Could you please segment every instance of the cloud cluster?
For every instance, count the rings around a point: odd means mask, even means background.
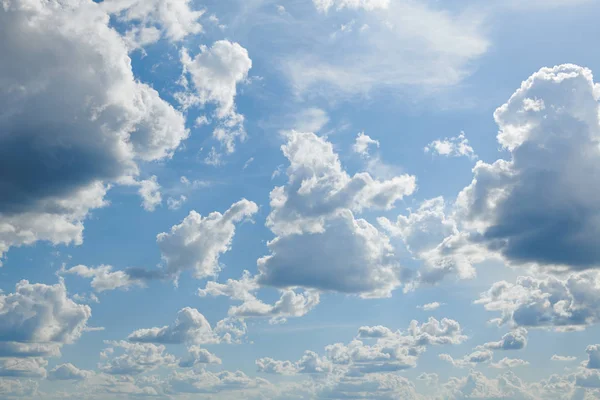
[[[343,169],[338,156],[333,150],[332,144],[315,134],[292,131],[286,134],[286,142],[281,148],[290,164],[287,170],[288,184],[273,189],[270,196],[271,211],[267,219],[267,226],[278,236],[267,244],[271,253],[258,260],[258,284],[283,288],[296,287],[359,294],[366,297],[376,297],[389,296],[392,290],[399,285],[400,269],[387,236],[364,219],[356,219],[354,214],[371,209],[390,209],[399,200],[413,192],[416,187],[414,176],[402,175],[385,181],[375,180],[366,172],[350,175]],[[331,251],[344,248],[344,252]]]
[[[120,35],[109,26],[109,16],[98,3],[85,0],[62,1],[20,0],[6,0],[0,12],[0,36],[5,38],[0,45],[4,61],[0,69],[0,107],[4,110],[0,125],[0,170],[12,172],[0,176],[0,189],[3,194],[0,206],[0,254],[12,246],[30,244],[38,240],[45,240],[55,243],[82,243],[83,222],[91,210],[105,205],[104,196],[110,184],[139,173],[138,163],[169,158],[188,135],[183,115],[162,99],[157,91],[134,77],[126,46]]]
[[[462,131],[458,136],[442,139],[444,140],[435,140],[427,145],[424,149],[425,153],[430,153],[437,155],[451,157],[459,157],[464,156],[473,159],[477,157],[466,136]]]
[[[215,211],[204,217],[193,210],[179,225],[173,226],[169,232],[164,232],[157,235],[157,242],[160,249],[165,268],[165,274],[170,277],[177,278],[184,270],[191,270],[195,278],[199,279],[215,275],[220,271],[219,256],[229,250],[235,233],[236,224],[249,219],[258,211],[258,206],[253,202],[243,199],[233,204],[224,214]]]

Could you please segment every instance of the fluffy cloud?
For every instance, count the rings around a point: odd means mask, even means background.
[[[459,136],[448,138],[441,140],[436,140],[427,145],[424,149],[425,152],[448,157],[459,157],[464,156],[472,159],[477,157],[473,149],[469,144],[468,140],[462,131]]]
[[[444,398],[451,399],[501,399],[532,400],[537,397],[531,394],[531,388],[524,382],[511,372],[499,375],[496,379],[491,379],[479,372],[475,371],[471,371],[467,377],[461,378],[451,378],[444,386],[446,392]],[[541,398],[552,398],[548,396]]]
[[[374,146],[379,147],[380,145],[379,141],[373,139],[369,136],[362,132],[357,135],[353,147],[353,151],[358,154],[364,157],[369,157],[369,146],[373,145]]]
[[[421,306],[416,307],[419,308],[425,311],[432,311],[437,309],[444,304],[437,302],[431,302],[433,303],[428,303]]]
[[[46,377],[46,367],[48,363],[44,358],[35,357],[31,358],[0,358],[0,377],[14,377],[21,378],[25,377],[32,378],[41,378]]]
[[[256,361],[259,371],[273,374],[292,375],[300,373],[331,373],[335,375],[339,372],[355,377],[386,372],[392,372],[415,367],[419,356],[425,351],[428,346],[458,344],[464,342],[467,338],[462,332],[460,325],[455,321],[447,319],[439,321],[431,317],[427,322],[420,324],[416,321],[412,321],[406,331],[398,331],[394,332],[384,326],[361,327],[358,332],[358,338],[365,340],[374,340],[374,344],[368,344],[361,340],[356,339],[347,344],[337,343],[325,347],[325,356],[321,356],[308,350],[301,359],[295,362],[275,360],[271,358],[262,358]]]
[[[62,364],[57,366],[50,371],[48,375],[48,380],[75,380],[77,381],[84,380],[93,374],[93,372],[79,369],[70,363]]]
[[[131,342],[146,343],[179,344],[186,343],[192,344],[215,343],[219,341],[219,339],[213,330],[210,324],[202,314],[195,309],[187,307],[179,311],[175,322],[171,325],[158,328],[140,329],[130,334],[127,339]]]
[[[0,381],[0,395],[4,397],[9,399],[13,398],[32,398],[39,394],[38,389],[38,383],[34,380],[16,379],[2,378]]]
[[[180,393],[206,393],[206,394],[232,391],[236,391],[262,387],[270,384],[266,381],[259,378],[251,378],[240,371],[233,372],[225,371],[214,373],[207,371],[203,371],[199,373],[191,371],[182,373],[175,372],[168,378],[169,391],[175,394]]]
[[[477,350],[459,359],[455,359],[447,354],[440,354],[439,357],[441,360],[446,361],[452,364],[453,366],[461,368],[468,367],[472,367],[477,364],[484,363],[490,363],[493,357],[493,352],[489,350]]]
[[[391,0],[313,0],[314,5],[318,10],[322,12],[326,12],[332,8],[339,10],[344,8],[355,9],[363,9],[367,10],[382,9],[386,9],[389,5]]]
[[[116,375],[136,375],[153,370],[161,366],[171,366],[175,364],[176,360],[174,356],[167,353],[164,345],[157,345],[149,343],[132,343],[124,341],[106,342],[109,346],[101,353],[101,357],[105,360],[98,364],[99,369],[107,374]]]
[[[83,222],[91,209],[105,206],[103,198],[110,182],[138,174],[137,161],[151,161],[170,157],[188,134],[183,115],[159,97],[158,92],[134,77],[126,47],[120,35],[108,25],[109,17],[98,3],[81,0],[68,1],[6,0],[0,12],[0,35],[5,38],[0,45],[0,49],[6,62],[0,68],[0,107],[5,111],[1,123],[0,170],[19,172],[3,175],[0,179],[0,189],[3,194],[0,204],[0,252],[5,252],[9,247],[30,244],[38,240],[46,240],[55,243],[82,243]]]
[[[233,205],[223,214],[215,211],[204,217],[193,210],[179,225],[173,226],[169,232],[164,232],[157,235],[157,242],[160,248],[167,275],[177,278],[182,271],[192,270],[194,277],[199,279],[215,275],[220,271],[219,256],[229,250],[235,233],[236,224],[248,219],[258,211],[258,207],[254,202],[243,199]]]
[[[521,359],[513,359],[505,357],[504,358],[495,363],[490,363],[490,367],[494,368],[503,369],[513,368],[522,366],[526,366],[530,363],[526,361]]]
[[[124,38],[131,48],[141,47],[156,42],[163,36],[170,41],[180,41],[187,36],[203,32],[203,28],[199,20],[205,12],[204,10],[191,10],[190,5],[191,0],[104,0],[100,6],[109,13],[116,14],[118,20],[127,23],[128,27]]]
[[[244,117],[236,112],[235,99],[237,92],[237,85],[247,80],[249,70],[252,68],[252,62],[246,49],[237,43],[233,43],[226,40],[221,40],[214,43],[212,47],[201,46],[199,54],[192,58],[185,48],[181,54],[181,61],[184,67],[184,73],[182,81],[188,91],[176,95],[185,108],[195,105],[203,107],[208,103],[216,105],[215,117],[218,121],[217,125],[213,132],[213,137],[221,143],[227,153],[232,153],[235,149],[236,140],[244,141],[247,136],[243,125]],[[192,78],[193,92],[189,90],[187,80],[188,75]]]
[[[244,271],[242,278],[239,280],[229,279],[223,284],[212,281],[207,282],[206,287],[198,290],[198,295],[202,297],[209,296],[227,296],[234,300],[242,301],[241,305],[230,307],[228,314],[231,317],[242,318],[257,318],[266,317],[271,318],[270,322],[275,323],[285,322],[288,317],[301,317],[310,311],[319,303],[320,299],[319,293],[312,291],[306,291],[303,293],[297,293],[292,290],[281,290],[281,297],[273,304],[267,304],[257,298],[255,293],[260,287],[257,281],[256,277],[252,277],[249,271]]]
[[[141,181],[140,184],[139,193],[142,198],[142,205],[145,210],[150,211],[154,211],[158,205],[162,204],[162,196],[160,190],[160,185],[158,184],[156,176],[152,176],[150,179]]]
[[[518,328],[504,335],[500,341],[486,343],[481,347],[493,350],[519,350],[524,348],[527,344],[527,330],[523,328]]]
[[[512,326],[551,328],[560,330],[583,329],[589,325],[598,323],[600,319],[600,273],[596,271],[587,271],[571,274],[563,280],[553,276],[536,278],[532,277],[518,277],[515,284],[504,281],[497,282],[487,291],[483,293],[475,303],[484,305],[487,311],[500,312],[501,316],[493,321],[499,324],[507,323]]]
[[[144,286],[144,281],[133,277],[126,271],[113,271],[113,267],[108,265],[102,265],[96,268],[83,265],[78,265],[68,269],[63,269],[59,272],[62,274],[73,274],[85,278],[91,278],[91,286],[96,292],[100,292],[118,289],[128,289],[133,286]]]
[[[543,68],[526,80],[507,102],[496,110],[494,117],[499,127],[498,141],[510,154],[510,160],[498,160],[490,165],[480,161],[474,168],[474,181],[460,193],[457,200],[457,214],[464,226],[476,232],[475,239],[493,251],[498,252],[511,264],[533,264],[551,268],[581,270],[598,266],[600,262],[600,254],[597,239],[599,235],[600,193],[592,183],[599,174],[600,146],[600,123],[598,109],[599,92],[595,89],[591,71],[574,65],[562,65],[552,68]]]
[[[201,364],[222,364],[222,360],[218,357],[207,350],[203,349],[198,346],[190,346],[187,350],[187,356],[180,360],[178,366],[184,368],[190,368],[196,365]]]
[[[272,253],[258,260],[259,273],[258,280],[259,284],[285,288],[300,286],[305,288],[359,294],[366,297],[389,296],[392,290],[399,285],[400,270],[388,238],[364,219],[355,219],[354,213],[359,213],[366,209],[391,209],[396,202],[415,190],[415,178],[406,174],[384,181],[375,180],[367,173],[359,173],[351,177],[343,170],[338,157],[330,143],[312,133],[302,133],[293,131],[286,134],[287,143],[281,147],[290,164],[287,170],[288,185],[274,188],[271,194],[271,212],[267,218],[267,225],[278,236],[267,244]],[[344,252],[334,251],[344,248]]]
[[[32,284],[24,280],[17,284],[15,292],[8,294],[0,294],[0,356],[31,357],[57,355],[61,346],[75,342],[82,334],[91,315],[90,306],[77,304],[67,296],[67,289],[62,281],[55,285]]]

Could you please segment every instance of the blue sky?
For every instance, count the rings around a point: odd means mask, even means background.
[[[600,88],[592,75],[600,69],[600,55],[595,49],[600,5],[593,0],[463,1],[406,0],[3,0],[0,13],[0,398],[87,399],[591,399],[600,397],[600,268],[599,235]]]

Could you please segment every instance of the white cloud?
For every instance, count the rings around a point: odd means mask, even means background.
[[[505,104],[497,109],[494,116],[499,128],[498,143],[510,152],[510,160],[498,160],[491,164],[479,161],[474,168],[474,180],[458,195],[456,217],[465,228],[473,232],[473,240],[502,256],[511,265],[535,264],[551,270],[560,269],[582,270],[600,265],[598,219],[600,215],[600,193],[593,184],[599,173],[600,148],[596,145],[600,139],[599,96],[590,71],[575,65],[568,64],[540,70],[527,79]]]
[[[54,285],[32,284],[24,280],[17,283],[14,293],[0,295],[0,355],[21,357],[57,355],[64,344],[74,343],[82,334],[91,315],[90,306],[77,304],[67,296],[67,289],[62,281]]]
[[[466,7],[464,11],[447,11],[438,4],[408,0],[388,1],[351,1],[317,0],[318,8],[323,11],[332,8],[368,8],[372,12],[356,14],[357,26],[368,26],[368,29],[359,29],[340,35],[331,35],[331,25],[337,22],[346,23],[347,19],[330,14],[326,21],[330,23],[323,24],[323,18],[317,18],[311,15],[301,22],[296,33],[294,51],[284,54],[282,68],[289,75],[293,88],[299,93],[315,93],[329,97],[338,94],[361,94],[378,88],[418,85],[433,89],[458,83],[473,71],[472,62],[485,53],[489,44],[483,33],[483,16]],[[385,4],[389,7],[373,7]]]
[[[600,319],[600,271],[587,271],[568,275],[564,280],[552,276],[536,278],[532,277],[518,277],[515,284],[504,281],[497,282],[487,291],[483,293],[475,303],[484,305],[487,311],[500,312],[500,317],[492,321],[500,324],[536,328],[552,328],[559,330],[585,329],[588,325],[597,324]]]
[[[98,364],[99,369],[107,374],[116,375],[136,375],[153,370],[161,366],[170,366],[175,364],[176,360],[174,356],[167,353],[164,345],[156,345],[149,343],[132,343],[124,341],[109,341],[105,343],[109,346],[101,353],[101,357],[105,360]]]
[[[302,132],[319,132],[322,128],[326,126],[330,120],[327,112],[319,108],[313,108],[315,107],[305,109],[295,114],[294,123],[293,129]]]
[[[219,260],[220,255],[230,250],[232,241],[235,234],[236,224],[248,219],[258,211],[258,207],[254,202],[243,199],[233,204],[224,214],[215,211],[204,217],[193,210],[179,225],[173,226],[169,232],[164,232],[157,235],[157,242],[161,252],[167,275],[176,278],[185,270],[192,270],[194,277],[199,279],[215,275],[220,271]]]
[[[425,311],[432,311],[437,309],[444,304],[437,302],[431,302],[433,303],[428,303],[421,306],[416,307],[422,309]]]
[[[125,38],[129,45],[133,48],[141,47],[156,42],[163,36],[170,41],[181,41],[187,36],[202,33],[203,28],[199,20],[206,10],[194,10],[190,8],[191,0],[105,0],[100,3],[102,8],[111,14],[116,14],[119,21],[126,22],[128,27]]]
[[[180,209],[183,204],[187,201],[187,197],[184,195],[180,195],[178,199],[172,197],[168,197],[167,201],[167,205],[169,210],[176,210]]]
[[[212,47],[201,46],[199,54],[192,58],[184,48],[181,53],[181,61],[184,67],[183,83],[187,82],[187,74],[191,77],[194,91],[178,93],[177,97],[184,107],[195,105],[203,107],[208,103],[216,105],[215,117],[219,121],[213,132],[213,137],[219,141],[227,153],[232,153],[235,149],[236,140],[244,141],[246,137],[244,126],[244,117],[236,112],[235,99],[237,92],[237,85],[246,81],[248,77],[248,73],[252,66],[247,50],[237,43],[233,43],[226,40],[222,40],[214,43]]]
[[[551,358],[551,360],[556,361],[565,362],[569,362],[576,361],[577,359],[577,357],[571,356],[563,356],[554,354]]]
[[[153,175],[150,179],[141,181],[138,183],[140,184],[139,193],[143,200],[142,206],[145,210],[150,211],[154,211],[158,205],[162,204],[162,198],[160,190],[161,188],[157,181],[157,177]]]
[[[263,379],[257,378],[251,378],[240,371],[233,372],[225,371],[214,373],[207,371],[196,372],[191,371],[182,373],[175,372],[169,377],[168,382],[170,391],[175,394],[185,393],[190,394],[195,393],[214,394],[222,392],[241,391],[257,388],[268,387],[269,383]]]
[[[425,152],[448,157],[459,157],[464,156],[473,159],[478,158],[474,151],[464,133],[462,131],[459,136],[447,138],[440,140],[435,140],[427,145],[424,149]]]
[[[106,205],[103,199],[109,184],[139,173],[136,161],[151,161],[170,157],[188,135],[183,115],[162,99],[156,90],[134,78],[126,47],[120,35],[108,26],[109,17],[96,2],[77,0],[65,2],[31,0],[11,0],[6,2],[0,13],[1,36],[7,39],[0,44],[4,60],[8,60],[0,80],[0,105],[4,112],[0,127],[3,133],[0,169],[8,171],[19,171],[0,178],[0,189],[3,194],[0,204],[0,252],[5,252],[9,247],[30,244],[38,240],[47,240],[54,244],[82,243],[83,222],[91,210]]]
[[[99,293],[117,289],[122,289],[126,290],[133,286],[144,286],[144,280],[134,278],[125,271],[113,271],[113,267],[108,265],[102,265],[96,268],[83,265],[78,265],[68,269],[59,271],[62,274],[74,274],[84,278],[91,278],[91,285],[94,290]]]
[[[527,343],[527,330],[523,328],[518,328],[504,335],[500,341],[486,343],[481,347],[493,350],[520,350],[526,347]]]
[[[29,358],[0,358],[0,377],[35,378],[45,378],[47,374],[45,367],[47,366],[48,362],[44,358],[34,357]]]
[[[339,10],[344,8],[355,9],[373,10],[376,9],[387,9],[390,4],[390,0],[313,0],[314,5],[318,10],[322,12],[326,12],[332,8]]]
[[[495,363],[491,363],[489,367],[501,369],[506,369],[518,367],[525,366],[529,365],[529,362],[526,361],[521,359],[513,359],[505,357],[504,358]]]
[[[58,365],[49,372],[48,377],[49,380],[72,380],[79,381],[84,380],[93,374],[93,372],[79,369],[70,363]]]
[[[364,157],[369,157],[369,146],[373,145],[379,148],[380,144],[378,140],[375,140],[362,132],[357,135],[355,142],[353,146],[353,151],[359,154]]]
[[[180,360],[178,366],[184,368],[190,368],[196,365],[201,364],[222,364],[222,360],[218,357],[207,350],[199,347],[200,346],[190,346],[187,350],[187,356]]]
[[[145,343],[178,344],[195,344],[216,343],[220,340],[205,317],[198,310],[188,307],[179,310],[174,324],[167,326],[136,330],[127,337],[130,342]]]
[[[478,364],[491,362],[493,356],[493,352],[489,350],[477,350],[459,359],[455,359],[447,354],[440,354],[439,357],[442,360],[448,362],[454,366],[459,368],[472,367]]]

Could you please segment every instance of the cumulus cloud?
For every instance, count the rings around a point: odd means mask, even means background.
[[[18,282],[14,293],[6,294],[0,294],[0,356],[33,357],[58,355],[61,347],[65,344],[74,343],[82,334],[91,315],[91,310],[89,306],[75,303],[67,294],[67,289],[62,281],[54,285],[32,284],[25,280]]]
[[[489,367],[500,369],[505,369],[518,367],[525,366],[529,365],[529,362],[526,361],[521,359],[516,359],[504,357],[504,358],[495,363],[491,363]]]
[[[161,366],[171,366],[175,364],[176,360],[173,355],[166,353],[166,349],[164,345],[157,345],[150,343],[132,343],[124,341],[106,341],[108,347],[101,354],[103,361],[98,364],[99,369],[107,374],[116,375],[136,375],[153,370]]]
[[[462,156],[474,159],[474,158],[478,158],[470,144],[463,131],[458,136],[454,137],[446,138],[442,140],[435,140],[427,145],[424,149],[425,152],[448,157],[460,157]]]
[[[454,366],[461,368],[468,367],[472,367],[478,364],[491,362],[493,356],[493,352],[489,350],[477,350],[459,359],[455,359],[448,354],[440,354],[439,357],[442,360],[448,362]]]
[[[207,350],[199,347],[200,346],[190,346],[187,350],[187,355],[179,361],[178,366],[184,368],[190,368],[196,365],[201,364],[222,364],[222,360],[218,357]]]
[[[144,286],[144,281],[133,277],[126,271],[113,271],[113,267],[108,265],[102,265],[98,267],[88,267],[84,265],[78,265],[68,269],[61,269],[60,274],[73,274],[85,278],[91,279],[91,286],[95,291],[100,293],[106,291],[118,289],[122,289],[126,290],[133,286]]]
[[[332,8],[335,8],[336,10],[340,10],[344,8],[355,9],[373,10],[376,9],[387,9],[390,3],[390,0],[313,0],[314,5],[318,10],[322,12],[326,12]]]
[[[209,296],[225,296],[238,301],[242,301],[241,305],[234,306],[230,307],[228,314],[231,317],[242,318],[270,318],[270,323],[278,323],[285,322],[288,317],[301,317],[310,311],[319,303],[320,297],[318,293],[313,291],[306,291],[303,293],[297,293],[293,290],[281,290],[281,297],[273,305],[265,303],[256,297],[256,293],[260,287],[257,281],[256,277],[252,277],[249,271],[244,271],[242,278],[239,280],[229,279],[223,284],[213,281],[207,282],[206,287],[198,290],[198,295],[202,297]]]
[[[120,35],[108,25],[110,18],[98,3],[80,0],[68,1],[8,0],[0,11],[0,35],[5,39],[0,46],[5,61],[0,72],[0,107],[5,111],[0,126],[2,132],[0,162],[0,170],[19,172],[3,175],[0,179],[0,189],[3,194],[0,206],[0,252],[5,252],[9,247],[30,244],[40,239],[54,243],[79,244],[83,241],[83,223],[90,210],[105,206],[104,196],[111,183],[139,174],[137,162],[169,158],[188,135],[183,115],[162,99],[157,91],[134,77],[126,47]]]
[[[379,141],[373,139],[369,136],[362,132],[357,135],[352,149],[355,153],[359,154],[364,157],[369,157],[369,146],[375,146],[378,148],[380,145]]]
[[[187,36],[202,33],[203,28],[199,20],[206,10],[194,10],[190,8],[191,0],[105,0],[100,3],[102,8],[111,14],[115,14],[118,20],[127,23],[127,30],[124,36],[127,43],[133,49],[156,42],[162,37],[175,42],[183,40]]]
[[[169,232],[164,232],[157,235],[157,242],[162,254],[162,259],[166,268],[165,273],[169,276],[176,278],[185,270],[192,270],[194,277],[199,279],[216,275],[220,270],[219,259],[220,255],[230,250],[232,241],[235,234],[236,224],[248,219],[258,211],[258,207],[254,202],[243,199],[233,205],[223,214],[215,211],[204,217],[193,210],[179,225],[173,226]]]
[[[181,393],[188,394],[196,393],[213,394],[224,392],[244,390],[270,386],[266,380],[258,378],[252,378],[240,371],[233,372],[225,371],[214,373],[207,371],[202,371],[198,373],[190,371],[185,373],[174,372],[168,379],[169,390],[175,394]]]
[[[315,352],[307,351],[301,359],[295,362],[274,360],[268,357],[257,360],[256,364],[260,372],[285,375],[292,375],[300,373],[336,374],[341,373],[354,377],[398,371],[415,367],[419,356],[430,346],[447,345],[456,345],[464,342],[467,338],[462,332],[460,325],[455,321],[447,319],[441,321],[432,318],[421,324],[417,321],[412,321],[406,331],[393,331],[384,326],[360,327],[357,338],[348,344],[336,343],[325,347],[325,356],[320,356]],[[372,344],[365,343],[368,339]]]
[[[486,343],[481,347],[493,350],[520,350],[524,348],[527,344],[527,330],[523,328],[518,328],[504,335],[500,341]]]
[[[479,299],[474,302],[485,306],[486,310],[500,313],[500,317],[493,320],[493,322],[515,326],[538,328],[552,328],[558,330],[584,329],[590,325],[598,323],[600,316],[600,300],[599,296],[600,272],[596,271],[586,271],[569,274],[565,280],[552,276],[535,278],[520,276],[514,284],[505,281],[495,282],[489,290],[481,294]]]
[[[599,95],[590,70],[575,65],[568,64],[549,68],[543,68],[526,80],[507,102],[496,110],[494,117],[499,127],[497,138],[501,146],[510,152],[510,160],[498,160],[491,164],[480,161],[474,168],[474,180],[457,197],[457,214],[464,226],[476,232],[475,239],[491,251],[500,253],[507,262],[515,265],[532,264],[552,269],[581,270],[598,266],[600,261],[599,247],[597,243],[600,193],[592,183],[599,172],[600,148],[600,123],[598,109]]]
[[[216,343],[219,339],[213,330],[209,322],[198,310],[188,307],[180,310],[174,323],[168,326],[137,330],[128,336],[129,342],[148,343],[175,344],[180,344],[184,343],[193,344]]]
[[[36,357],[32,357],[28,358],[0,358],[0,377],[32,378],[44,378],[47,374],[46,367],[48,363],[44,358]]]
[[[443,305],[442,303],[436,302],[431,302],[433,303],[429,303],[416,307],[426,311],[432,311],[437,309]]]
[[[143,200],[142,205],[145,210],[150,211],[154,211],[158,205],[162,204],[162,196],[160,190],[161,188],[157,181],[156,176],[152,176],[150,179],[146,180],[140,181],[139,193]]]
[[[237,85],[247,80],[249,71],[253,66],[247,50],[238,44],[225,40],[221,40],[214,43],[212,47],[200,46],[200,53],[194,57],[190,56],[187,49],[183,49],[181,53],[181,61],[184,67],[184,74],[182,78],[183,85],[188,87],[187,76],[191,77],[193,88],[177,94],[178,99],[185,108],[196,105],[203,107],[207,104],[212,104],[216,106],[215,114],[217,124],[213,132],[213,137],[220,142],[226,153],[234,153],[236,141],[244,141],[246,137],[246,132],[244,128],[244,117],[236,112],[235,99],[237,92]]]
[[[93,374],[93,372],[79,369],[70,363],[58,365],[54,368],[48,373],[48,379],[57,381],[62,380],[72,380],[79,381],[84,380]]]
[[[571,362],[577,360],[577,357],[571,356],[563,356],[554,354],[551,358],[552,361],[569,362]]]
[[[387,236],[382,233],[364,219],[356,219],[354,215],[368,209],[391,209],[397,201],[415,191],[415,178],[408,175],[401,175],[385,181],[374,180],[368,173],[361,173],[351,176],[344,171],[338,157],[330,143],[314,134],[293,131],[286,134],[287,143],[282,146],[282,151],[291,164],[287,170],[288,181],[287,185],[274,188],[271,194],[271,211],[267,219],[267,226],[278,236],[267,244],[272,253],[258,260],[259,273],[258,282],[263,285],[287,288],[300,286],[309,289],[359,294],[365,297],[389,296],[392,290],[399,285],[400,269]],[[334,251],[343,248],[344,252]]]

